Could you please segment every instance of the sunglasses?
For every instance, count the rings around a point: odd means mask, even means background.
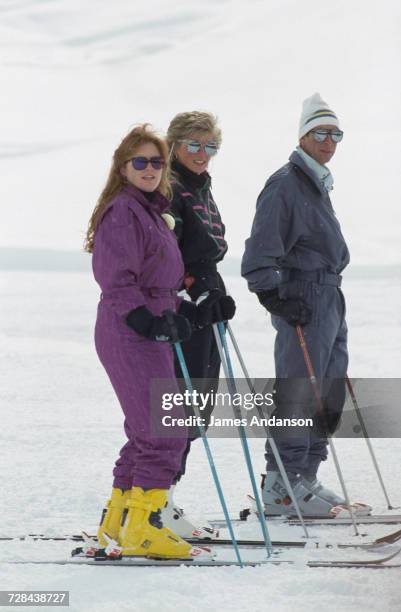
[[[315,130],[311,130],[310,134],[311,133],[314,140],[319,143],[323,143],[326,138],[329,135],[332,141],[336,143],[340,142],[343,137],[343,131],[339,130],[333,130],[322,128],[320,128]]]
[[[206,155],[210,157],[216,155],[219,148],[216,142],[209,142],[205,144],[195,140],[189,140],[185,139],[177,141],[185,144],[187,149],[188,153],[195,154],[199,152],[202,148],[205,151]]]
[[[151,157],[150,159],[145,157],[135,157],[128,161],[130,161],[132,165],[135,170],[144,170],[148,165],[150,163],[153,169],[158,170],[162,168],[165,164],[164,158],[160,157]]]

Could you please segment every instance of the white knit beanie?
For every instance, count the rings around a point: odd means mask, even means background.
[[[310,97],[304,100],[299,125],[299,139],[301,138],[311,130],[320,125],[332,125],[339,128],[339,122],[337,117],[334,112],[330,109],[325,101],[321,97],[319,93],[315,93]]]

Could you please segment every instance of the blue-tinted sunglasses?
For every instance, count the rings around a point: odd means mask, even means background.
[[[140,157],[135,157],[130,160],[132,165],[135,170],[144,170],[148,165],[150,163],[153,169],[158,170],[162,168],[165,164],[164,158],[160,157],[153,157],[149,158],[138,156]]]

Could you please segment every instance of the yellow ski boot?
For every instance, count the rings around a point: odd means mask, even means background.
[[[122,515],[131,494],[131,489],[125,490],[113,487],[111,497],[108,501],[106,507],[103,511],[97,534],[100,547],[105,547],[108,545],[108,541],[104,537],[105,532],[112,540],[117,540],[121,523]]]
[[[131,497],[127,503],[128,512],[124,513],[123,522],[120,530],[119,539],[122,555],[153,557],[165,559],[191,559],[195,557],[211,558],[209,549],[194,548],[188,543],[169,529],[164,527],[161,518],[161,511],[166,504],[168,491],[164,489],[153,489],[145,491],[139,487],[133,487]]]

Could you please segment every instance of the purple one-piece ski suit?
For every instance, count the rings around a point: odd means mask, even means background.
[[[129,440],[121,450],[113,472],[114,476],[113,487],[127,489],[136,486],[144,488],[169,488],[180,467],[182,453],[186,445],[185,437],[170,437],[156,438],[151,436],[149,419],[150,407],[150,387],[152,379],[170,379],[169,390],[176,388],[172,347],[169,343],[149,340],[139,335],[128,326],[125,319],[129,311],[145,304],[154,315],[159,315],[166,309],[175,310],[179,301],[176,291],[182,283],[184,272],[181,256],[174,233],[167,226],[160,214],[169,207],[169,203],[158,191],[150,202],[143,193],[128,183],[117,196],[109,203],[96,230],[92,262],[94,275],[102,291],[99,304],[95,332],[96,350],[117,395],[125,416],[125,430]]]

